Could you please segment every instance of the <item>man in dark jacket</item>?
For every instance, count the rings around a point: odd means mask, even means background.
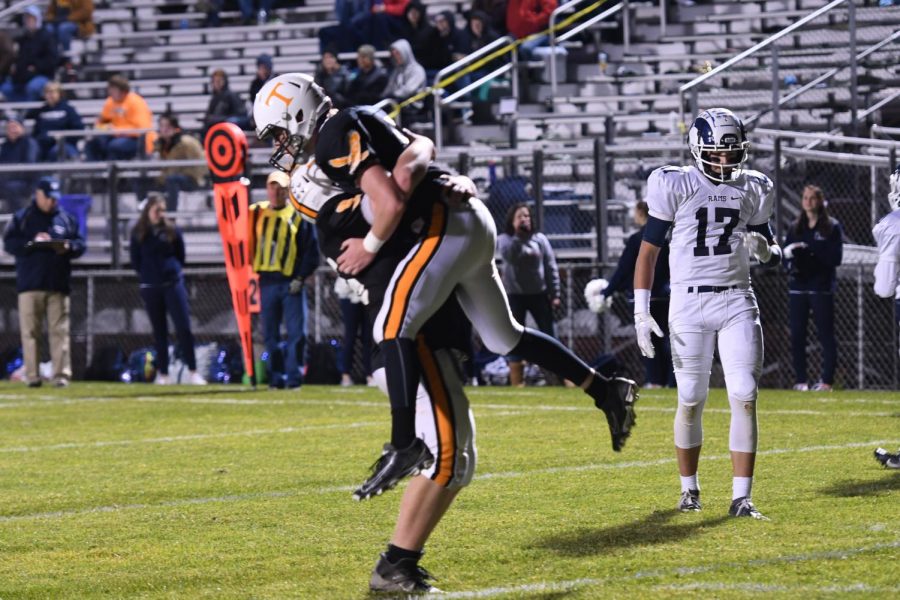
[[[256,62],[256,77],[251,81],[249,89],[249,97],[251,106],[255,99],[256,95],[265,83],[274,76],[274,67],[272,57],[268,54],[263,53],[258,56]]]
[[[211,76],[212,95],[204,119],[204,128],[207,129],[216,123],[228,121],[235,124],[243,129],[247,128],[248,124],[246,105],[237,93],[230,90],[227,75],[223,69],[216,69]]]
[[[661,247],[661,256],[656,264],[650,306],[651,313],[666,336],[652,339],[657,354],[652,358],[642,357],[645,369],[645,377],[644,388],[674,387],[675,382],[668,335],[668,315],[670,302],[668,244]],[[639,229],[627,239],[616,269],[605,288],[595,288],[598,292],[594,298],[588,298],[589,306],[594,312],[601,313],[609,307],[615,292],[626,292],[633,302],[633,282],[635,266],[649,214],[647,202],[639,201],[634,208],[634,221]],[[585,292],[586,296],[590,296],[591,282]]]
[[[0,147],[0,165],[32,164],[37,162],[39,151],[38,144],[31,136],[27,135],[20,116],[10,115],[7,120],[5,129],[6,139]],[[33,173],[23,172],[0,172],[0,200],[5,200],[10,211],[18,209],[26,204],[31,194],[36,177]]]
[[[53,381],[58,388],[67,386],[72,374],[70,352],[69,323],[69,302],[71,270],[71,260],[85,253],[86,245],[76,218],[59,208],[59,186],[55,179],[45,178],[39,181],[33,203],[17,212],[7,226],[3,238],[5,251],[15,257],[17,282],[19,320],[27,382],[30,388],[42,385],[39,371],[39,344],[45,318],[48,322],[49,344],[53,368]]]
[[[42,27],[42,17],[40,9],[36,6],[31,6],[24,11],[24,32],[18,39],[18,55],[11,69],[10,75],[0,88],[2,93],[8,101],[34,101],[40,99],[44,86],[54,75],[58,60],[56,41],[51,32]]]
[[[375,47],[366,44],[359,47],[357,51],[357,61],[358,69],[354,73],[348,85],[346,94],[349,105],[368,105],[375,104],[382,99],[382,94],[387,84],[388,78],[387,71],[376,62],[375,53]]]
[[[53,131],[84,130],[84,125],[81,117],[75,109],[63,98],[61,85],[57,82],[50,82],[45,85],[44,92],[45,104],[39,108],[30,110],[26,116],[34,120],[33,135],[40,148],[39,160],[46,162],[77,157],[78,153],[76,146],[77,138],[72,137],[62,138],[53,137],[48,133]],[[60,141],[64,149],[61,157]]]
[[[412,0],[405,9],[406,29],[402,37],[408,40],[412,48],[413,53],[419,63],[428,71],[436,72],[450,64],[450,56],[446,46],[442,41],[438,30],[430,24],[427,14],[427,8],[418,0]]]

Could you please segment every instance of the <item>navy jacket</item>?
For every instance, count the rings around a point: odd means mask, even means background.
[[[0,147],[0,164],[8,165],[11,164],[36,163],[38,159],[38,144],[32,136],[24,135],[13,142],[6,139]],[[13,173],[7,172],[0,174],[0,178],[10,180],[16,180],[35,181],[40,174],[36,172],[30,173]]]
[[[49,291],[70,294],[71,260],[82,255],[86,249],[86,243],[80,232],[78,223],[74,216],[58,208],[51,214],[44,213],[33,203],[15,213],[13,219],[7,225],[3,238],[5,251],[15,257],[17,277],[17,289],[19,293],[29,291]],[[70,250],[63,254],[57,254],[54,250],[45,248],[37,249],[27,246],[39,232],[48,232],[51,238],[69,240]]]
[[[176,228],[174,241],[170,242],[165,233],[165,228],[157,227],[149,230],[141,243],[133,231],[130,246],[130,256],[132,266],[138,274],[141,287],[162,287],[172,285],[180,281],[182,274],[182,267],[185,262],[185,249],[184,242],[181,232]]]
[[[830,222],[832,226],[831,233],[826,237],[816,230],[810,230],[805,227],[798,233],[793,226],[788,231],[784,246],[797,242],[807,243],[807,248],[796,249],[791,260],[786,260],[784,264],[789,271],[789,290],[800,291],[834,292],[836,282],[836,267],[842,263],[843,230],[839,222],[831,217]]]
[[[19,47],[15,63],[17,71],[11,76],[12,82],[20,87],[24,85],[33,77],[40,74],[52,80],[58,61],[57,47],[55,37],[47,28],[41,28],[32,33],[28,32],[23,33],[17,40]]]
[[[64,100],[59,101],[53,108],[46,103],[39,108],[29,111],[26,116],[35,120],[34,128],[32,133],[40,145],[42,150],[46,151],[56,143],[56,138],[49,137],[48,132],[63,130],[81,130],[85,128],[81,117],[75,109]],[[64,138],[67,144],[75,144],[78,138]]]
[[[607,298],[616,292],[621,291],[633,293],[633,284],[635,267],[643,237],[644,227],[641,227],[638,231],[630,236],[626,242],[625,247],[620,257],[616,270],[610,278],[608,287],[603,292]],[[670,294],[669,247],[667,243],[661,248],[655,268],[653,286],[651,293],[651,299],[667,299]]]

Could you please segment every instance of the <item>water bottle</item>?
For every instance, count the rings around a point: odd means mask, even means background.
[[[601,75],[605,75],[607,70],[608,64],[608,54],[605,52],[598,52],[598,62],[600,73]]]

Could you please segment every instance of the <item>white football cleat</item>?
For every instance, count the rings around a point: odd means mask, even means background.
[[[196,371],[189,371],[188,374],[186,383],[190,385],[206,385],[207,381]]]

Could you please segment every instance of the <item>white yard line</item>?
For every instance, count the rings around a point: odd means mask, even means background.
[[[624,576],[604,578],[588,578],[551,582],[543,582],[512,586],[496,587],[425,596],[429,598],[454,599],[487,598],[506,596],[520,596],[526,594],[546,594],[566,592],[581,588],[670,576],[682,576],[731,569],[742,571],[753,567],[835,559],[841,560],[857,555],[900,548],[900,539],[889,542],[860,547],[813,552],[795,555],[740,561],[732,561],[693,566],[684,566],[638,572]],[[900,587],[876,587],[861,583],[836,586],[799,586],[760,584],[719,584],[689,583],[653,586],[657,590],[691,590],[767,592],[794,591],[814,593],[848,593],[861,592],[892,593],[900,591]]]
[[[347,493],[356,488],[352,485],[344,485],[286,491],[263,492],[251,494],[180,499],[152,504],[127,504],[18,515],[0,516],[0,523],[16,521],[57,518],[129,510],[229,502],[286,497],[313,494]],[[615,463],[601,463],[555,467],[525,471],[518,471],[491,473],[476,475],[475,479],[482,480],[507,479],[567,473],[654,467],[674,463],[676,458],[667,458],[650,461],[635,461]],[[757,455],[775,455],[829,451],[900,443],[898,440],[873,440],[864,442],[856,442],[838,445],[825,445],[763,450]],[[723,454],[704,457],[704,461],[719,460],[729,460],[731,455]]]

